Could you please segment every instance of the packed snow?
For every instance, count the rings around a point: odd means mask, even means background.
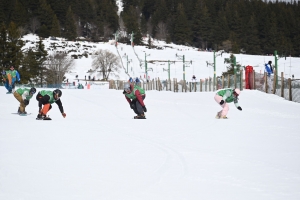
[[[229,200],[236,199],[251,200],[255,199],[262,200],[298,200],[300,196],[300,163],[299,159],[300,153],[299,121],[300,104],[284,100],[277,96],[251,90],[242,90],[239,103],[244,111],[239,111],[231,103],[227,120],[215,119],[215,115],[221,108],[213,99],[215,92],[183,93],[147,91],[145,102],[148,111],[146,115],[147,119],[138,121],[133,119],[134,114],[120,90],[77,90],[65,89],[61,98],[67,117],[62,117],[56,104],[48,113],[53,120],[44,122],[35,119],[38,111],[37,101],[33,98],[26,109],[31,114],[25,117],[12,114],[18,110],[18,102],[11,94],[7,95],[4,87],[0,87],[1,100],[0,109],[0,121],[3,126],[0,136],[0,199],[11,200],[21,199],[36,200],[64,200],[68,199],[85,200],[105,199],[110,200],[120,199],[125,200],[180,200],[184,199],[191,200],[205,199],[210,200]]]

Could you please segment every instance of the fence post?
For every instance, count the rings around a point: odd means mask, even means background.
[[[281,97],[285,98],[284,97],[284,72],[281,72]]]
[[[191,82],[189,82],[189,87],[190,93],[192,91],[191,84]]]
[[[202,79],[200,79],[200,92],[202,92]]]
[[[243,90],[244,89],[244,85],[243,82],[244,84],[243,74],[243,70],[240,70],[240,89]]]
[[[254,87],[252,87],[255,91],[256,87],[255,74],[255,70],[253,70],[253,82],[252,80],[253,84],[252,86]]]
[[[228,73],[228,88],[230,88],[230,75]]]
[[[291,82],[291,78],[288,79],[289,95],[289,100],[292,101],[292,91]]]
[[[234,73],[234,88],[238,88],[237,87],[236,74],[235,75]]]
[[[264,73],[265,87],[265,92],[266,94],[268,90],[267,77],[266,72]]]
[[[276,89],[277,76],[275,72],[274,74],[273,85],[273,89],[272,93],[275,94],[277,87]]]
[[[211,90],[211,78],[209,76],[209,82],[208,80],[209,88],[209,93]]]
[[[223,90],[224,86],[224,76],[222,74],[222,87],[221,87]]]

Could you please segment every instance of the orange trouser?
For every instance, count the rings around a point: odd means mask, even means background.
[[[42,115],[46,115],[47,113],[51,108],[51,107],[50,103],[46,104],[45,104],[42,109],[41,112]]]

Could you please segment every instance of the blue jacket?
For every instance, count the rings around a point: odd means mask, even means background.
[[[273,72],[272,68],[269,64],[265,64],[265,73],[266,71],[269,77],[271,74],[273,74]]]

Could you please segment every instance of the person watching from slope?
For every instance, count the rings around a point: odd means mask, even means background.
[[[18,72],[18,71],[15,70],[13,65],[12,67],[11,65],[10,70],[6,71],[6,73],[8,80],[8,90],[7,94],[12,93],[15,91],[15,84],[16,82],[20,82],[20,76]]]

